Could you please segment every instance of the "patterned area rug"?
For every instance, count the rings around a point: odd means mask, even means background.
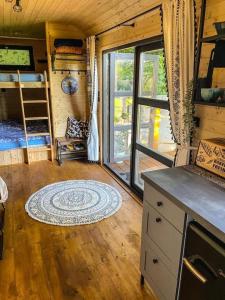
[[[44,223],[62,226],[70,226],[95,223],[116,213],[121,208],[122,200],[120,193],[113,187],[107,184],[96,181],[88,180],[69,180],[48,185],[33,194],[28,200],[25,206],[25,209],[30,217]]]

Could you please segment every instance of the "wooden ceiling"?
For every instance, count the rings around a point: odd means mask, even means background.
[[[12,8],[14,4],[15,0],[11,3],[4,0],[0,0],[0,35],[34,37],[44,37],[44,21],[75,25],[87,34],[94,34],[100,32],[141,13],[158,4],[162,1],[159,0],[79,0],[81,1],[73,0],[22,0],[21,3],[24,10],[20,13],[14,12]]]

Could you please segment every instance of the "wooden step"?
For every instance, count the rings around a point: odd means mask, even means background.
[[[38,152],[47,151],[51,151],[52,150],[50,146],[48,148],[47,146],[45,147],[41,146],[43,147],[29,147],[26,149],[30,152]]]
[[[47,117],[25,117],[25,119],[26,121],[31,120],[46,120],[49,118]]]
[[[48,136],[51,134],[48,132],[39,132],[35,133],[27,133],[28,138],[29,137],[36,136]]]
[[[43,103],[47,103],[47,100],[24,100],[23,103],[26,104],[30,104]]]

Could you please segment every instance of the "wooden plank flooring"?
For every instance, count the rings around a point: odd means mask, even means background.
[[[83,299],[92,300],[98,299],[105,300],[118,300],[155,299],[147,287],[141,288],[139,282],[140,236],[142,207],[105,171],[99,166],[81,162],[66,162],[61,168],[53,163],[47,161],[33,163],[29,166],[24,164],[0,168],[0,174],[7,183],[9,190],[9,199],[6,210],[5,239],[4,261],[0,261],[0,300],[65,300],[70,299],[79,300]],[[123,206],[114,216],[95,224],[69,227],[62,227],[44,224],[38,222],[28,217],[24,210],[24,204],[31,194],[47,184],[68,179],[93,179],[108,183],[117,188],[123,197]]]

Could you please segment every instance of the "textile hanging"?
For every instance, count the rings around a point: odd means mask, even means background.
[[[97,117],[98,95],[98,83],[97,64],[96,53],[95,40],[95,36],[91,36],[87,38],[87,81],[88,93],[88,97],[90,108],[89,132],[87,143],[88,156],[88,160],[92,162],[99,162],[99,145],[98,122]]]
[[[190,141],[193,123],[192,120],[192,100],[194,67],[196,35],[195,32],[195,8],[193,0],[164,0],[162,7],[163,11],[163,27],[166,63],[168,86],[168,91],[172,129],[175,140],[178,146],[175,161],[175,166],[185,165],[189,163],[190,151]]]

